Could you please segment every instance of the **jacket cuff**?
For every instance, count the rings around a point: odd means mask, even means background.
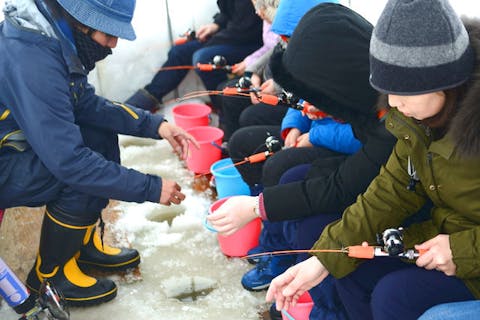
[[[265,207],[264,204],[264,200],[263,193],[260,193],[258,197],[259,197],[259,213],[262,220],[263,221],[268,220],[266,213]]]

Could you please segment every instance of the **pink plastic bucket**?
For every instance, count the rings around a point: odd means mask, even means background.
[[[193,103],[187,103],[175,106],[172,110],[174,121],[176,125],[184,129],[188,129],[193,127],[202,126],[209,126],[209,116],[211,112],[211,108],[205,104]]]
[[[311,310],[312,309],[314,304],[310,295],[307,290],[307,292],[306,292],[300,296],[295,306],[291,306],[288,310],[286,310],[291,317],[290,319],[283,311],[282,314],[282,319],[285,320],[291,320],[292,318],[296,320],[308,320]]]
[[[200,145],[200,149],[198,149],[190,143],[189,154],[186,161],[188,170],[199,174],[208,173],[210,170],[210,166],[221,158],[221,147],[220,147],[224,132],[219,128],[207,126],[188,128],[186,131],[192,135],[197,140]]]
[[[248,223],[242,228],[235,233],[229,236],[225,236],[218,234],[217,235],[218,242],[221,250],[226,256],[235,257],[241,257],[246,255],[249,250],[257,246],[258,246],[262,223],[260,218],[256,218]],[[215,201],[210,207],[209,210],[209,214],[212,213],[222,205],[229,197]]]

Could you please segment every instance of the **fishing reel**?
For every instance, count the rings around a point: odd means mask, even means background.
[[[69,310],[65,301],[62,294],[54,288],[55,287],[46,280],[43,281],[39,291],[39,295],[33,308],[25,313],[19,320],[70,320],[70,315]]]
[[[298,102],[299,103],[301,99],[297,96],[292,93],[285,90],[282,90],[282,92],[278,97],[281,103],[288,105],[288,106],[298,110],[303,110],[303,106],[298,106]]]
[[[197,64],[196,68],[200,70],[201,71],[205,71],[224,70],[228,72],[232,71],[232,66],[228,65],[227,66],[227,61],[225,57],[218,55],[217,55],[213,57],[212,62],[207,64],[197,63]]]
[[[224,56],[215,55],[217,56],[213,57],[212,64],[218,69],[224,69],[227,65],[227,58],[226,60]]]
[[[403,253],[405,249],[403,241],[403,228],[397,228],[399,229],[391,228],[387,229],[381,234],[376,234],[377,242],[378,244],[383,247],[383,250],[388,253],[389,256],[397,256]]]
[[[243,89],[247,90],[251,88],[252,87],[251,74],[252,73],[245,72],[245,75],[239,78],[236,84],[235,83],[235,87],[242,90]]]
[[[196,31],[189,28],[186,32],[180,35],[179,34],[180,38],[175,41],[175,45],[181,45],[193,40],[196,39]]]
[[[279,151],[283,148],[282,147],[280,140],[277,137],[273,136],[268,136],[265,141],[265,145],[267,149],[270,153],[274,153]]]

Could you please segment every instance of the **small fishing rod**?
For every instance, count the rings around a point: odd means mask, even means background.
[[[319,118],[332,117],[320,110],[312,112],[308,110],[313,105],[304,100],[299,98],[291,93],[283,90],[281,94],[275,95],[262,93],[260,88],[251,87],[247,88],[237,86],[235,87],[226,87],[222,90],[213,90],[197,91],[191,92],[178,99],[177,102],[179,102],[190,99],[195,98],[214,95],[244,98],[250,98],[250,93],[255,93],[259,101],[267,105],[276,106],[280,104],[284,104],[293,109],[301,111],[303,115],[310,115]]]
[[[210,72],[216,70],[225,70],[226,72],[230,72],[234,66],[227,65],[227,61],[225,57],[219,55],[215,55],[211,63],[201,64],[203,63],[198,63],[195,66],[191,65],[169,66],[163,67],[158,69],[157,71],[161,71],[182,70],[190,70],[197,69],[203,72]]]
[[[263,256],[268,256],[285,255],[307,253],[343,253],[348,255],[349,258],[372,259],[376,257],[392,257],[403,258],[413,260],[419,257],[428,250],[423,250],[405,249],[403,241],[403,228],[390,228],[385,230],[382,234],[377,234],[377,245],[359,245],[349,246],[339,249],[319,249],[297,250],[286,250],[258,253],[244,256],[240,259],[246,259],[257,258]]]
[[[244,158],[245,159],[234,163],[223,166],[215,169],[215,171],[219,171],[234,167],[248,163],[252,164],[255,163],[259,163],[265,161],[268,157],[281,150],[281,144],[277,137],[269,136],[265,141],[265,145],[267,149],[266,151],[263,151]],[[195,179],[200,177],[212,173],[207,171],[207,173],[203,173],[195,175],[194,178]]]

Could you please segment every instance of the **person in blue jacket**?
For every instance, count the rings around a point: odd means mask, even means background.
[[[299,1],[285,0],[281,0],[277,9],[277,14],[272,24],[272,32],[283,36],[290,37],[298,23],[305,13],[313,7],[323,2],[336,3],[340,2],[337,0],[305,0]]]
[[[164,117],[105,99],[95,94],[94,88],[87,82],[87,75],[96,62],[106,57],[116,45],[118,38],[132,40],[136,37],[131,22],[136,0],[10,0],[5,3],[5,19],[0,25],[0,140],[0,207],[5,208],[17,206],[46,206],[41,232],[39,250],[36,261],[25,282],[32,292],[37,292],[43,280],[48,279],[60,290],[70,304],[84,306],[108,301],[116,297],[117,289],[113,280],[92,278],[83,273],[77,264],[88,265],[105,270],[122,270],[137,266],[140,261],[138,251],[131,249],[106,247],[96,232],[95,227],[102,210],[111,199],[135,202],[149,201],[167,205],[180,203],[185,197],[177,182],[142,173],[121,166],[117,133],[167,140],[179,156],[185,160],[190,142],[199,147],[195,139],[183,130],[165,121]]]

